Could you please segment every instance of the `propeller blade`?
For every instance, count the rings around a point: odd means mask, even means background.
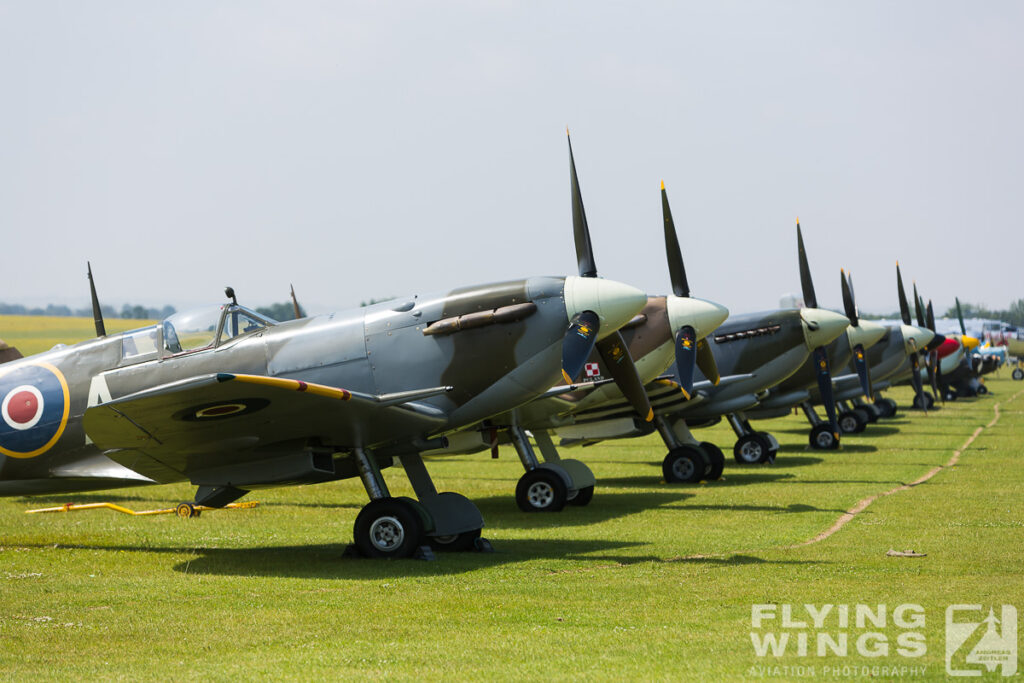
[[[913,289],[915,301],[915,312],[918,326],[923,328],[926,327],[924,315],[923,299],[918,294],[915,281],[913,284]]]
[[[691,326],[684,326],[678,330],[675,340],[675,357],[678,376],[678,382],[682,390],[688,399],[693,395],[693,377],[697,356],[696,330]]]
[[[927,326],[932,332],[936,332],[936,328],[935,321],[933,305],[931,300],[929,300],[926,310]]]
[[[822,347],[816,347],[812,353],[817,371],[817,379],[819,390],[829,421],[833,434],[838,441],[839,433],[837,419],[836,406],[834,398],[830,371],[826,349]]]
[[[649,422],[653,420],[654,414],[646,391],[641,380],[620,331],[615,331],[597,343],[597,349],[605,365],[618,387],[636,411],[645,421]]]
[[[873,400],[873,394],[870,375],[870,368],[866,360],[865,351],[863,344],[856,344],[853,350],[855,368],[861,384],[864,395],[871,400]]]
[[[799,220],[797,218],[798,250],[798,255],[801,284],[804,301],[804,306],[808,308],[817,308],[818,306],[803,240]]]
[[[956,304],[957,313],[961,331],[962,336],[966,336],[966,330],[963,316],[959,300],[958,298],[955,298]]]
[[[719,384],[721,377],[714,354],[708,341],[704,338],[697,343],[697,348],[696,363],[702,374],[715,386]]]
[[[594,348],[599,330],[599,316],[592,311],[587,310],[575,315],[571,321],[563,341],[562,350],[562,373],[566,383],[571,384],[582,370],[585,363]]]
[[[898,292],[901,318],[904,324],[908,325],[912,325],[909,306],[903,284],[899,265],[897,261],[897,276]]]
[[[87,261],[87,269],[94,319],[95,330],[97,337],[102,337],[106,336],[105,326],[101,309],[98,299],[97,293],[91,268],[91,263]]]
[[[841,268],[841,282],[845,316],[850,320],[851,327],[858,327],[858,314],[853,295],[851,286],[848,282],[844,271]]]
[[[300,306],[297,300],[293,285],[290,284],[291,296],[292,302],[293,304],[294,316],[296,320],[300,319],[303,317]]]
[[[927,354],[927,373],[930,385],[933,390],[933,395],[939,397],[944,403],[944,397],[940,395],[937,382],[937,378],[938,372],[937,368],[938,364],[938,358],[937,351],[932,350]]]
[[[569,140],[572,204],[572,213],[575,245],[580,277],[597,277],[597,271],[590,236],[577,175],[568,128],[566,136]]]
[[[661,193],[664,222],[665,242],[673,293],[680,297],[690,297],[690,291],[681,254],[681,251],[665,188],[664,181],[661,182]]]

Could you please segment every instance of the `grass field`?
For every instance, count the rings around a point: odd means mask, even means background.
[[[71,317],[25,316],[0,315],[0,338],[9,345],[17,348],[26,356],[46,351],[58,343],[71,344],[88,339],[96,335],[92,318]],[[104,321],[108,332],[113,333],[146,326],[156,321],[148,320],[123,319],[112,318]]]
[[[775,434],[783,446],[774,466],[739,467],[730,459],[721,482],[694,486],[660,484],[661,443],[653,437],[565,452],[591,464],[599,483],[592,504],[551,515],[520,514],[511,495],[522,468],[510,448],[495,462],[485,456],[436,459],[429,465],[440,489],[464,492],[482,509],[496,553],[441,554],[435,562],[362,560],[341,557],[365,494],[357,481],[258,492],[255,510],[208,512],[198,519],[123,516],[110,511],[25,515],[25,509],[69,502],[113,501],[136,509],[166,507],[193,496],[187,486],[165,486],[100,494],[0,499],[0,680],[126,679],[167,680],[391,678],[398,679],[559,679],[734,680],[945,679],[945,609],[955,603],[989,606],[1012,604],[1024,613],[1024,523],[1022,450],[1024,386],[1002,373],[985,398],[953,402],[927,415],[905,413],[846,439],[840,453],[806,450],[806,423],[794,416],[755,425]],[[805,605],[887,605],[885,626],[841,629],[834,617],[820,630],[849,636],[849,656],[815,656],[815,630],[778,627],[785,604],[800,619]],[[998,405],[999,418],[963,451],[958,462],[921,484],[879,497],[838,531],[820,541],[805,545],[865,498],[889,492],[947,463],[976,430],[992,422]],[[757,656],[750,634],[786,631],[810,633],[809,656]],[[906,603],[923,608],[923,657],[898,655],[897,639],[906,629],[893,622],[892,610]],[[875,657],[858,654],[853,641],[868,632],[867,653],[878,647],[876,632],[888,642],[889,654]],[[776,621],[752,627],[754,604],[777,604]],[[734,438],[721,424],[698,434],[730,449]],[[412,493],[400,471],[385,470],[394,495]],[[887,557],[889,549],[918,551],[927,557]],[[889,392],[902,406],[909,403],[909,390]]]

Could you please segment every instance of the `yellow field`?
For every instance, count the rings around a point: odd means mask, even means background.
[[[71,344],[88,339],[96,335],[92,318],[78,317],[61,317],[0,315],[0,338],[10,345],[17,348],[26,356],[47,351],[58,343]],[[105,321],[106,328],[109,333],[138,328],[153,324],[154,320],[119,319],[112,318]]]

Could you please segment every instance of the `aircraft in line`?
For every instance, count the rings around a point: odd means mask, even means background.
[[[194,502],[180,504],[178,514],[191,515],[197,506],[223,507],[256,488],[360,478],[370,500],[355,519],[355,545],[368,557],[409,557],[425,542],[446,549],[471,548],[485,523],[476,505],[458,493],[436,491],[420,453],[447,446],[447,436],[544,395],[563,373],[577,374],[593,348],[631,320],[647,302],[646,294],[626,284],[597,278],[588,231],[576,237],[580,276],[535,277],[405,297],[373,306],[279,323],[238,304],[232,289],[226,290],[229,302],[174,314],[153,326],[106,336],[90,277],[98,338],[0,365],[0,495],[25,495],[187,481],[198,487]],[[416,499],[391,496],[381,470],[400,462],[416,492]]]

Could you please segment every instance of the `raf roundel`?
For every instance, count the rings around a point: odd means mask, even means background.
[[[66,380],[60,371],[50,364],[41,363],[20,366],[7,371],[0,370],[0,454],[16,458],[31,458],[46,452],[59,440],[67,424],[70,405],[70,399]]]

